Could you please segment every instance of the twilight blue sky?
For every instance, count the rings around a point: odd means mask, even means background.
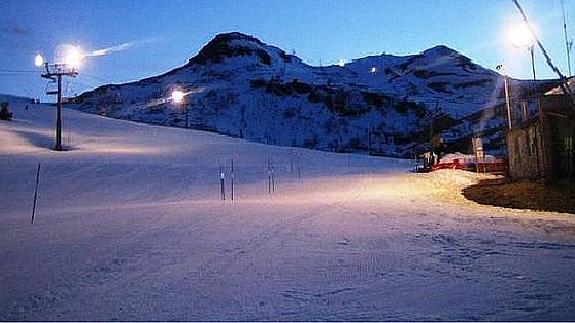
[[[130,43],[123,50],[114,52],[110,55],[87,59],[78,77],[66,86],[69,95],[91,89],[99,84],[125,82],[162,73],[182,65],[218,33],[238,31],[253,35],[265,42],[279,47],[289,52],[293,51],[310,65],[334,64],[340,59],[351,59],[384,52],[396,55],[416,54],[435,45],[444,44],[457,50],[479,64],[492,69],[504,61],[512,77],[531,78],[530,62],[527,50],[513,48],[506,44],[504,34],[510,24],[521,20],[511,0],[290,0],[188,0],[184,1],[170,0],[66,0],[39,1],[35,0],[0,0],[0,93],[42,97],[47,82],[34,72],[33,58],[36,53],[42,53],[50,59],[56,46],[61,43],[76,44],[88,51]],[[560,4],[560,0],[520,0],[530,17],[537,25],[538,34],[557,65],[567,74],[567,67]],[[565,0],[567,14],[571,39],[575,37],[575,0]],[[541,53],[536,52],[538,78],[549,78],[554,76],[544,63]]]

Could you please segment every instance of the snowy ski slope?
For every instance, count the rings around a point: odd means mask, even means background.
[[[464,200],[459,190],[475,182],[484,175],[445,170],[429,174],[411,174],[409,160],[331,153],[284,147],[267,146],[206,132],[156,126],[106,118],[64,109],[64,145],[72,149],[65,152],[52,152],[54,107],[35,104],[25,111],[24,104],[13,103],[15,121],[0,123],[0,320],[240,320],[575,320],[575,218],[570,214],[534,212],[483,206]],[[42,163],[34,225],[30,220],[37,164]],[[227,178],[227,201],[220,201],[219,182],[220,163]],[[268,193],[268,157],[274,167],[275,191]],[[230,159],[234,158],[234,201],[229,201]]]

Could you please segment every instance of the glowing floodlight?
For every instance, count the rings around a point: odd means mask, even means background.
[[[70,67],[75,68],[79,68],[82,63],[83,54],[80,48],[73,46],[72,46],[66,51],[64,59],[64,63]]]
[[[81,66],[84,56],[83,52],[79,47],[68,44],[62,44],[56,47],[54,63],[60,65],[65,65],[67,68],[76,69]]]
[[[508,32],[508,41],[515,47],[531,47],[536,42],[531,31],[525,23],[520,23],[522,24],[518,24],[511,26]]]
[[[171,94],[171,98],[173,103],[178,104],[182,103],[184,100],[185,93],[179,90],[173,90]]]
[[[44,64],[44,58],[39,54],[35,56],[35,66],[40,67],[42,67]]]

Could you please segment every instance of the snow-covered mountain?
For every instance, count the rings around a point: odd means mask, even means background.
[[[355,60],[343,66],[314,67],[303,63],[301,59],[276,47],[268,45],[253,37],[239,33],[218,34],[185,65],[161,75],[130,83],[104,85],[93,91],[84,93],[76,99],[78,109],[111,117],[174,126],[208,130],[265,143],[338,151],[363,151],[392,156],[412,156],[414,150],[430,141],[431,136],[439,134],[443,138],[448,150],[466,150],[471,134],[482,133],[486,136],[487,151],[500,153],[504,138],[500,130],[505,127],[503,77],[493,71],[472,63],[470,59],[445,46],[436,46],[417,55],[401,57],[389,55],[372,56]],[[175,88],[186,92],[184,103],[177,104],[169,98]],[[511,85],[517,93],[529,82],[512,80]]]

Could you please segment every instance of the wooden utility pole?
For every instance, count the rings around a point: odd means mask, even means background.
[[[62,76],[76,77],[78,73],[74,68],[70,68],[65,64],[51,64],[45,63],[46,72],[40,76],[57,82],[57,91],[50,91],[45,93],[48,95],[57,95],[57,107],[56,126],[55,133],[56,141],[55,145],[54,150],[59,151],[63,151],[62,142]]]

